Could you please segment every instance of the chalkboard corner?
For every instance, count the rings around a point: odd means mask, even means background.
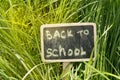
[[[42,31],[43,31],[46,26],[45,24],[43,26],[42,24],[40,28],[42,33]]]
[[[46,63],[46,61],[43,54],[41,56],[42,62]]]

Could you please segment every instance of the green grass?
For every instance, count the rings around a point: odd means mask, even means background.
[[[63,76],[65,76],[69,75],[72,80],[119,80],[120,78],[120,26],[119,21],[120,23],[120,0],[0,0],[0,80],[59,80],[63,78]],[[73,65],[72,69],[68,71],[65,75],[62,75],[62,64],[60,63],[54,63],[50,64],[44,63],[41,60],[40,37],[40,27],[42,24],[59,23],[70,23],[73,22],[92,22],[96,23],[97,27],[97,39],[96,43],[97,47],[97,56],[94,62],[91,61],[87,62],[83,62],[73,63]]]

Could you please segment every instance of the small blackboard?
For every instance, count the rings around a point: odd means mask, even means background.
[[[92,52],[93,52],[92,58],[95,58],[95,49],[96,33],[96,25],[93,23],[70,23],[66,24],[50,24],[42,25],[41,28],[41,48],[42,52],[41,55],[44,62],[75,62],[84,61],[88,61],[90,57]]]

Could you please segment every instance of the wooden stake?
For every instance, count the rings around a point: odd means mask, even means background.
[[[63,77],[62,80],[70,80],[70,75],[66,73],[71,70],[72,67],[72,63],[68,62],[63,62],[63,66],[62,77]]]

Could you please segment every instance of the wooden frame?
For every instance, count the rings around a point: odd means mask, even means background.
[[[95,59],[96,55],[96,43],[95,45],[96,41],[96,24],[94,23],[64,23],[60,24],[46,24],[41,26],[41,31],[40,29],[41,33],[41,53],[42,61],[45,62],[78,62],[85,61],[89,61],[90,58],[80,59],[62,59],[58,60],[54,59],[50,60],[46,60],[44,57],[44,39],[43,32],[44,28],[50,27],[54,28],[52,27],[67,27],[72,26],[70,27],[74,26],[72,27],[77,26],[81,26],[92,25],[94,28],[94,56],[93,61]]]

